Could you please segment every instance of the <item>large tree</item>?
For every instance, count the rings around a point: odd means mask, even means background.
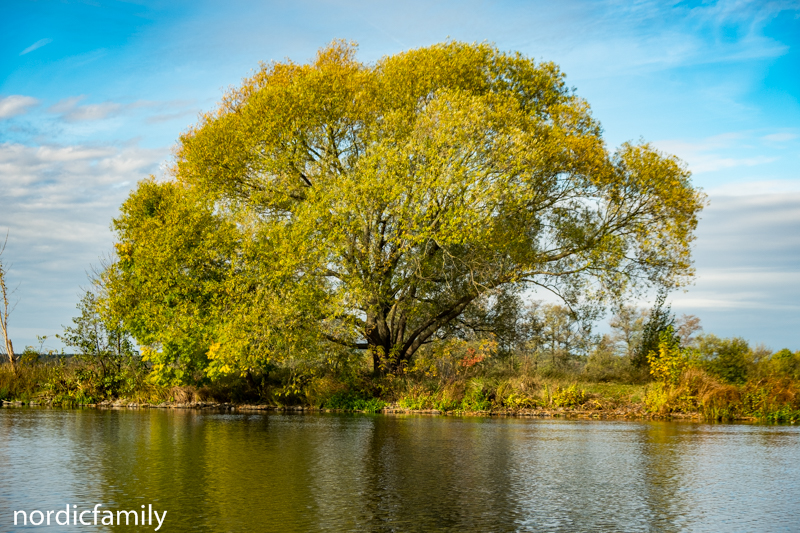
[[[134,264],[152,264],[146,254],[158,254],[180,274],[193,279],[201,273],[225,272],[218,291],[229,299],[213,319],[228,326],[212,327],[202,340],[210,357],[238,370],[251,364],[254,346],[265,353],[277,346],[297,348],[300,338],[315,339],[316,348],[370,349],[376,369],[395,371],[423,345],[452,334],[472,309],[526,288],[553,291],[576,309],[582,303],[599,304],[645,286],[683,286],[692,274],[690,244],[705,197],[691,185],[689,171],[674,157],[662,154],[645,144],[626,144],[609,154],[587,103],[568,88],[556,64],[536,62],[518,53],[505,53],[488,44],[445,43],[389,56],[372,65],[357,61],[354,46],[334,41],[309,64],[268,63],[225,97],[220,106],[180,138],[173,182],[159,185],[147,181],[131,198],[116,222],[128,275],[117,269],[117,287],[133,279]],[[170,189],[169,198],[192,197],[205,218],[200,235],[218,227],[229,233],[225,245],[200,243],[192,249],[213,249],[213,253],[164,255],[164,250],[141,242],[161,239],[173,249],[176,228],[161,224],[162,237],[144,238],[141,230],[166,215],[140,199],[158,187]],[[136,289],[142,308],[152,309],[153,294]],[[146,340],[158,340],[157,319]],[[191,290],[177,292],[175,298],[191,298]],[[184,225],[197,224],[200,215],[192,215]],[[169,300],[174,311],[187,303]],[[127,314],[135,321],[136,305]]]

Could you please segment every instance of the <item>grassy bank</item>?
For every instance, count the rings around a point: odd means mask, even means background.
[[[759,377],[736,384],[728,383],[699,367],[687,367],[671,382],[652,381],[640,373],[627,373],[625,381],[597,381],[585,372],[562,372],[498,362],[480,365],[444,376],[411,370],[401,375],[376,377],[365,368],[350,370],[347,374],[325,372],[317,368],[282,368],[239,376],[229,376],[210,383],[187,386],[158,386],[148,380],[148,368],[143,365],[133,365],[113,372],[73,359],[20,365],[15,373],[8,364],[0,365],[0,400],[63,406],[119,401],[123,403],[149,404],[206,402],[270,406],[275,408],[296,407],[374,412],[383,410],[430,411],[445,413],[587,413],[600,416],[651,417],[699,417],[708,420],[753,419],[778,422],[800,422],[800,389],[796,380],[777,374]]]

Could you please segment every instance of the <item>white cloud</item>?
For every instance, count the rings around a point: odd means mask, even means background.
[[[777,160],[779,158],[773,157],[760,156],[748,158],[743,158],[721,157],[717,155],[708,154],[706,155],[696,155],[692,157],[689,163],[690,170],[695,173],[712,172],[727,169],[743,167],[751,167],[766,164]]]
[[[78,105],[80,101],[84,99],[84,96],[65,98],[47,109],[51,112],[61,114],[61,118],[68,122],[90,121],[101,120],[118,114],[127,107],[139,107],[137,103],[126,106],[113,102],[107,102],[96,104]]]
[[[784,179],[782,180],[762,180],[744,181],[729,183],[711,188],[707,192],[711,195],[719,197],[730,196],[750,196],[791,194],[800,193],[800,179]]]
[[[83,121],[100,120],[115,115],[122,109],[122,105],[111,102],[97,104],[91,104],[78,107],[72,111],[65,114],[63,118],[70,122]]]
[[[0,98],[0,119],[8,118],[25,113],[31,107],[38,104],[39,100],[30,96],[16,95],[11,95],[4,98]]]
[[[85,99],[85,95],[81,95],[77,96],[69,97],[63,99],[49,107],[48,110],[53,113],[65,113],[69,112],[75,108],[81,100]]]
[[[702,213],[694,249],[697,273],[695,283],[684,293],[676,293],[670,298],[676,311],[698,315],[703,321],[705,330],[723,336],[741,336],[755,343],[760,342],[770,344],[776,349],[788,344],[800,349],[800,331],[796,328],[800,315],[800,200],[800,190],[776,194],[742,194],[733,197],[710,193],[710,205]],[[749,191],[757,189],[757,183]]]
[[[786,166],[787,156],[794,155],[792,148],[796,143],[788,144],[798,138],[796,134],[789,132],[781,132],[763,135],[755,131],[741,131],[721,134],[694,140],[678,139],[655,141],[654,145],[664,152],[676,155],[688,164],[689,170],[696,174],[703,174],[735,169],[742,170],[748,168],[767,165],[779,161],[778,165]],[[742,176],[736,176],[740,181]],[[765,175],[764,180],[770,180]],[[729,184],[714,184],[720,186]],[[730,177],[724,179],[729,182]]]
[[[767,135],[761,138],[768,142],[784,142],[794,140],[798,138],[797,134],[786,132],[778,133]]]
[[[138,110],[142,110],[146,113],[158,113],[145,118],[147,124],[167,121],[199,113],[195,103],[190,101],[156,101],[140,100],[124,104],[110,101],[99,103],[79,105],[87,96],[82,95],[65,98],[50,106],[47,110],[51,113],[60,115],[60,119],[70,123],[102,120],[124,114],[130,114]]]
[[[43,38],[36,42],[31,45],[18,54],[21,56],[29,53],[50,43],[53,41],[51,38]]]
[[[197,115],[199,111],[196,109],[185,109],[180,111],[169,113],[160,114],[151,116],[146,119],[146,124],[156,124],[170,121],[179,119],[193,115]]]
[[[112,190],[112,186],[124,182],[133,183],[158,170],[158,165],[169,153],[167,149],[146,149],[135,147],[85,146],[81,145],[32,147],[13,143],[0,144],[0,187],[5,191],[0,203],[4,207],[2,218],[8,213],[20,213],[38,209],[66,208],[82,214],[85,205],[114,200],[113,208],[118,207],[121,193],[118,188]],[[44,219],[49,216],[43,212]]]
[[[53,334],[73,315],[81,287],[88,286],[86,273],[101,263],[103,257],[112,250],[113,237],[110,227],[112,219],[136,182],[158,171],[159,164],[169,156],[169,149],[147,149],[132,145],[118,147],[83,145],[33,147],[5,142],[0,148],[0,232],[3,236],[8,231],[9,239],[4,258],[10,265],[8,280],[19,287],[16,295],[20,303],[12,319],[13,327],[36,324],[36,335]],[[12,330],[23,339],[32,339],[24,327]]]

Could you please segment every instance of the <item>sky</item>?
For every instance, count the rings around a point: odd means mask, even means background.
[[[205,1],[3,1],[0,22],[0,234],[9,236],[3,258],[16,305],[8,323],[17,352],[46,335],[45,347],[60,348],[53,336],[70,323],[91,274],[109,261],[115,239],[110,223],[136,183],[150,175],[164,178],[176,140],[205,111],[213,109],[227,90],[258,69],[259,63],[288,58],[304,64],[334,38],[358,42],[360,61],[374,62],[383,56],[448,40],[493,43],[500,49],[559,64],[576,93],[589,102],[611,150],[627,141],[645,140],[682,159],[693,173],[693,183],[707,192],[709,204],[702,213],[693,252],[697,274],[694,284],[669,296],[674,313],[698,315],[706,333],[739,338],[774,349],[800,347],[800,1],[473,1]]]

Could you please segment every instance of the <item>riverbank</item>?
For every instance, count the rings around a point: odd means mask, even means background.
[[[206,402],[179,402],[141,403],[132,402],[122,399],[89,404],[54,405],[50,403],[15,401],[0,401],[0,408],[82,408],[105,409],[168,409],[243,412],[320,413],[351,413],[397,415],[420,415],[443,416],[548,418],[605,420],[623,419],[634,420],[692,420],[701,421],[705,419],[703,412],[675,413],[663,414],[648,412],[645,405],[631,405],[613,410],[579,409],[562,408],[554,409],[522,409],[514,410],[506,409],[479,411],[466,411],[462,410],[444,411],[436,409],[404,409],[397,405],[390,405],[378,410],[365,410],[337,409],[309,406],[284,406],[260,404],[241,404]],[[758,417],[738,417],[730,421],[757,421]]]
[[[248,411],[354,412],[467,416],[511,416],[607,419],[694,419],[728,421],[800,422],[800,387],[797,380],[777,374],[767,374],[739,383],[726,382],[700,368],[687,366],[675,380],[655,381],[632,375],[628,382],[590,381],[580,374],[549,375],[508,366],[496,365],[451,375],[445,378],[417,373],[377,376],[367,371],[336,374],[292,369],[280,369],[241,376],[229,376],[196,385],[171,386],[154,383],[143,365],[106,374],[78,361],[69,362],[59,361],[22,366],[13,371],[6,365],[0,365],[0,401],[9,406],[95,407],[102,408],[182,408]]]

